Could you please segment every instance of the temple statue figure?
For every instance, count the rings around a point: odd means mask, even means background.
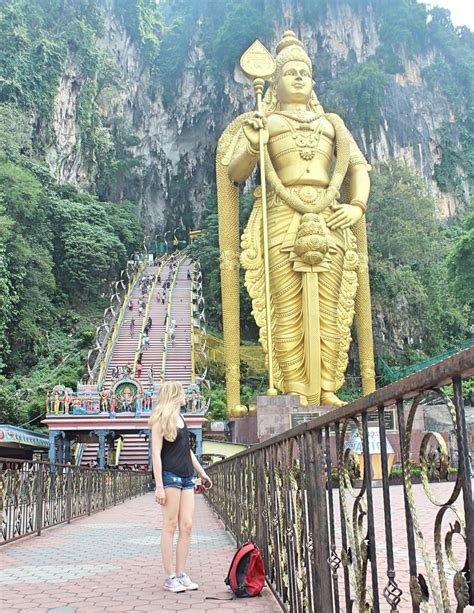
[[[259,137],[264,141],[264,177],[267,195],[266,200],[271,328],[275,387],[287,394],[298,394],[303,404],[342,406],[336,392],[344,385],[353,320],[355,315],[363,390],[365,394],[375,390],[365,216],[370,188],[369,165],[340,117],[324,111],[313,90],[312,64],[302,44],[289,30],[278,45],[274,73],[263,99],[263,113],[245,113],[231,123],[220,137],[217,152],[217,179],[225,353],[229,408],[234,415],[239,415],[239,259],[238,228],[239,184],[247,180],[253,172],[259,158]],[[245,284],[252,300],[253,314],[260,331],[260,341],[268,354],[262,230],[262,191],[259,185],[254,191],[254,207],[241,241],[240,261],[245,270]]]

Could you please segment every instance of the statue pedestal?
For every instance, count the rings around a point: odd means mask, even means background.
[[[257,396],[256,401],[256,412],[236,419],[232,422],[233,438],[234,442],[252,444],[265,441],[299,424],[312,419],[326,412],[334,410],[336,407],[324,406],[308,406],[300,404],[300,397],[296,395],[280,395],[275,397],[267,396]]]

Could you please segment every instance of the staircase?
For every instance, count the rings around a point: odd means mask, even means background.
[[[128,364],[133,368],[136,353],[139,348],[139,344],[141,336],[140,333],[143,327],[145,308],[141,317],[138,312],[138,301],[142,296],[140,282],[137,282],[131,296],[134,307],[132,311],[127,308],[107,368],[103,384],[103,389],[110,389],[113,385],[112,372],[115,366],[124,367]],[[160,266],[150,266],[145,268],[141,278],[160,272]],[[155,298],[156,288],[154,292],[149,292],[145,300],[150,299],[152,303]],[[133,334],[131,334],[130,327],[130,321],[135,318],[135,328]]]
[[[188,270],[192,273],[192,265],[188,259],[182,263],[178,271],[176,283],[173,292],[172,299],[170,321],[175,320],[176,324],[174,341],[168,339],[167,351],[165,363],[164,376],[164,381],[180,381],[185,387],[191,384],[193,376],[192,370],[193,366],[192,361],[192,342],[191,293],[192,281],[187,279]]]
[[[82,455],[80,463],[81,467],[87,466],[90,462],[95,463],[97,459],[98,449],[98,443],[90,443],[85,445]]]
[[[136,463],[140,466],[144,466],[148,465],[148,442],[144,436],[140,436],[137,434],[123,434],[123,446],[119,460],[119,465],[127,464],[128,466],[133,467]]]
[[[150,348],[143,351],[142,362],[142,375],[139,381],[146,390],[150,385],[149,373],[151,367],[153,370],[153,380],[159,383],[162,364],[165,333],[165,317],[167,312],[169,300],[173,298],[170,288],[166,290],[166,296],[165,303],[162,305],[162,285],[167,279],[171,269],[170,264],[164,264],[161,276],[162,283],[156,285],[150,304],[148,316],[152,318],[152,327],[149,334],[150,344]]]
[[[193,266],[189,259],[185,257],[178,266],[174,286],[166,291],[166,302],[162,305],[162,284],[168,277],[171,267],[166,261],[160,266],[149,266],[144,269],[142,277],[160,273],[161,280],[147,296],[148,306],[141,317],[138,314],[138,300],[141,296],[140,281],[135,286],[130,297],[134,305],[133,310],[126,310],[113,347],[102,385],[103,389],[112,389],[115,382],[112,377],[114,367],[124,367],[128,365],[133,369],[136,365],[136,360],[140,352],[141,332],[143,328],[145,316],[152,318],[152,326],[149,333],[150,347],[142,350],[142,371],[140,376],[136,378],[145,390],[151,386],[150,367],[153,371],[153,380],[156,386],[163,380],[167,381],[171,380],[180,381],[185,387],[192,383],[193,373],[192,352],[191,281],[186,278],[189,269],[192,274]],[[123,435],[123,444],[118,464],[148,466],[148,442],[137,434],[127,434]],[[87,465],[90,461],[95,462],[98,449],[98,443],[91,443],[86,445],[82,453],[81,466]],[[168,326],[174,318],[176,325],[174,342],[169,339],[165,358],[163,355],[166,337],[165,319],[169,307]],[[135,318],[135,329],[132,336],[130,332],[130,320]],[[120,413],[115,426],[116,433],[120,434],[119,425]]]

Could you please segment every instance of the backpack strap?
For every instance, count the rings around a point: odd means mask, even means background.
[[[239,547],[235,553],[231,562],[229,569],[228,574],[225,580],[226,585],[229,585],[231,577],[230,577],[232,569],[237,557],[245,555],[251,551],[256,546],[252,542],[248,542]]]

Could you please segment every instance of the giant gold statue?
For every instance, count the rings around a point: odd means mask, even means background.
[[[239,259],[245,269],[245,283],[252,300],[253,314],[260,329],[260,340],[269,358],[270,383],[285,393],[299,395],[304,404],[340,406],[344,404],[336,395],[343,384],[351,338],[351,327],[355,315],[363,389],[364,394],[375,390],[365,215],[370,188],[369,166],[350,133],[339,116],[324,111],[313,90],[312,64],[301,43],[292,32],[286,32],[278,46],[269,86],[259,112],[245,113],[231,123],[220,137],[217,152],[217,178],[224,335],[228,405],[234,416],[239,414],[240,383],[239,370]],[[242,238],[240,255],[238,218],[239,184],[250,177],[259,159],[261,170],[261,185],[254,190],[254,207]],[[263,79],[255,79],[256,91],[263,89]],[[254,56],[264,58],[259,48]]]

